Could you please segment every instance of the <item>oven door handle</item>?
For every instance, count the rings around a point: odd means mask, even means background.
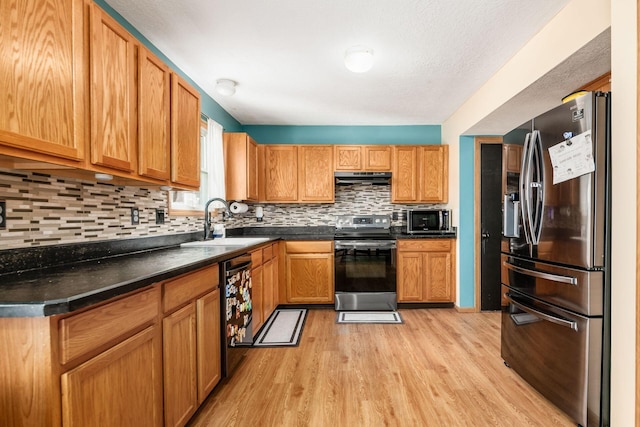
[[[541,311],[537,309],[527,305],[521,302],[516,301],[511,293],[507,292],[505,295],[511,304],[512,304],[521,310],[548,321],[571,329],[578,332],[578,323],[570,320],[552,315]]]
[[[503,264],[506,268],[515,272],[525,274],[534,277],[577,286],[578,284],[578,279],[575,277],[555,274],[538,270],[534,270],[518,266],[512,264],[507,261],[504,261]]]
[[[357,249],[364,250],[371,249],[369,250],[382,249],[396,249],[396,243],[392,241],[387,244],[373,244],[362,242],[353,243],[349,243],[335,242],[334,245],[335,250],[352,249]]]

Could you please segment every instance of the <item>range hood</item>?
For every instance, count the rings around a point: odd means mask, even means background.
[[[335,181],[336,185],[364,184],[367,185],[389,185],[391,180],[392,172],[335,172]]]

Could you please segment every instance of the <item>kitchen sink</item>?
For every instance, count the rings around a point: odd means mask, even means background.
[[[220,246],[249,246],[265,242],[271,239],[268,237],[229,237],[227,238],[218,238],[202,241],[197,241],[185,243],[181,244],[181,247],[197,247]]]

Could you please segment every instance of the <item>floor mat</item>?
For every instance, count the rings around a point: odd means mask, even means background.
[[[351,312],[346,311],[342,312],[338,312],[336,323],[389,323],[398,324],[403,323],[400,313],[393,311],[359,312]]]
[[[254,347],[261,347],[297,346],[301,337],[307,313],[307,309],[276,309],[269,318],[263,327],[259,335],[254,341]]]

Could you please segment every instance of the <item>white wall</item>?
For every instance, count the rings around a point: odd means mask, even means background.
[[[635,425],[635,379],[636,371],[635,348],[636,306],[636,177],[638,172],[636,163],[638,74],[637,59],[637,0],[573,0],[504,67],[443,124],[442,131],[443,143],[450,144],[450,207],[459,209],[459,154],[458,143],[460,135],[552,69],[578,49],[610,26],[612,39],[612,99],[613,122],[612,161],[613,165],[612,298],[612,368],[611,426],[622,427]],[[567,31],[571,32],[571,37],[566,37]]]
[[[637,60],[637,0],[612,0],[612,110],[613,114],[612,141],[612,201],[613,207],[612,222],[612,367],[611,426],[634,426],[635,408],[635,375],[637,366],[635,360],[636,292],[636,225],[637,127],[637,78],[638,73]]]

